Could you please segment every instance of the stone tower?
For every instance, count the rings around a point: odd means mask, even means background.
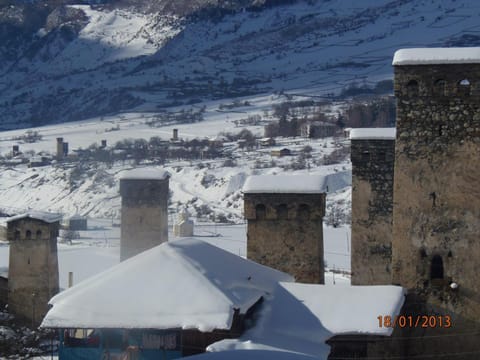
[[[248,221],[247,240],[247,258],[267,266],[292,274],[300,282],[324,284],[323,237],[323,218],[325,214],[325,181],[323,177],[310,175],[305,176],[264,175],[248,177],[244,187],[244,209],[245,217]]]
[[[57,137],[59,138],[56,138],[57,143],[56,144],[56,154],[57,160],[62,160],[64,157],[64,147],[63,138],[61,137]]]
[[[395,143],[395,128],[363,128],[361,129],[352,129],[350,134],[351,144],[352,178],[352,234],[351,239],[352,253],[351,257],[352,285],[384,285],[391,284],[392,225],[393,211],[393,175]]]
[[[411,303],[424,304],[424,308],[417,308],[416,313],[451,316],[452,327],[448,329],[427,329],[427,338],[415,345],[417,352],[431,351],[435,346],[442,353],[477,351],[477,354],[467,354],[457,359],[478,359],[478,343],[480,327],[480,283],[477,269],[480,253],[480,189],[478,183],[480,169],[480,48],[452,48],[448,49],[409,49],[396,51],[393,63],[395,70],[395,94],[397,98],[397,126],[395,160],[393,227],[392,281],[409,289],[411,296],[417,297]],[[442,339],[438,334],[456,334],[455,338]]]
[[[168,241],[168,208],[169,180],[170,174],[164,170],[144,169],[135,169],[126,173],[121,177],[120,184],[120,192],[122,199],[121,222],[121,247],[120,256],[122,261],[160,244],[164,242]]]
[[[15,314],[18,319],[23,320],[29,325],[38,326],[48,310],[48,302],[59,290],[58,258],[57,253],[57,239],[60,221],[61,217],[56,214],[34,213],[27,213],[9,219],[7,225],[7,237],[10,243],[8,290],[8,299],[9,311]]]

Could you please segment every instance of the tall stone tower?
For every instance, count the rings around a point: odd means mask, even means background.
[[[169,180],[170,174],[164,170],[144,169],[135,169],[126,173],[121,177],[120,184],[120,193],[122,197],[121,224],[121,247],[120,256],[122,261],[160,244],[164,242],[168,241],[168,208]]]
[[[323,218],[325,214],[325,181],[323,177],[310,175],[305,176],[264,175],[248,177],[244,187],[244,207],[245,217],[248,221],[247,240],[247,258],[267,266],[292,274],[300,282],[324,284],[323,237]]]
[[[393,213],[393,180],[395,141],[395,128],[363,128],[361,129],[352,129],[350,133],[351,145],[352,177],[352,229],[351,244],[352,248],[351,263],[352,276],[351,281],[353,285],[384,285],[391,284],[392,225]]]
[[[467,351],[471,348],[478,348],[478,333],[480,325],[480,283],[477,270],[480,253],[480,189],[478,183],[480,169],[480,48],[452,48],[448,49],[408,49],[396,51],[393,63],[395,70],[395,94],[397,98],[397,126],[395,162],[393,226],[392,283],[402,285],[419,297],[416,301],[424,302],[427,314],[442,314],[451,316],[453,325],[449,332],[458,334],[453,343],[463,341],[458,351]],[[473,339],[471,333],[476,331],[477,335]]]
[[[38,213],[34,212],[16,216],[8,220],[7,227],[7,237],[10,243],[8,290],[8,299],[9,311],[15,314],[19,320],[24,320],[29,325],[38,326],[48,310],[48,302],[59,290],[58,258],[57,253],[57,238],[61,216],[53,214]]]

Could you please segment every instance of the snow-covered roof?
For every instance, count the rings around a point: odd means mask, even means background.
[[[272,350],[268,350],[235,350],[215,352],[209,352],[184,358],[184,359],[201,360],[243,360],[247,359],[252,360],[309,360],[318,359],[317,357],[313,357],[308,355],[282,351]]]
[[[447,64],[470,63],[480,63],[480,47],[464,47],[458,48],[420,48],[402,49],[395,52],[393,60],[393,65],[413,65],[436,64]]]
[[[69,220],[85,220],[86,218],[86,217],[81,215],[77,213],[78,214],[75,214],[70,217],[69,216]]]
[[[350,140],[368,140],[372,139],[383,140],[395,140],[396,134],[396,128],[355,128],[350,130]]]
[[[243,193],[324,193],[326,188],[326,181],[324,176],[316,175],[253,175],[247,179],[243,188]]]
[[[275,290],[273,296],[265,301],[256,326],[237,339],[225,339],[208,346],[207,351],[219,352],[230,350],[268,350],[287,351],[310,355],[322,359],[327,359],[331,348],[326,344],[327,340],[337,335],[348,334],[377,335],[391,336],[393,328],[379,327],[378,316],[393,316],[398,315],[405,299],[405,289],[395,286],[355,286],[307,284],[295,283],[280,283]]]
[[[84,281],[52,298],[50,302],[53,306],[44,319],[41,327],[66,328],[141,328],[161,329],[178,328],[208,331],[215,329],[230,329],[235,308],[243,314],[264,295],[273,291],[278,281],[294,281],[291,276],[245,259],[195,238],[187,238],[165,243],[125,261],[98,275]]]
[[[393,317],[398,315],[405,299],[405,291],[402,287],[389,285],[381,286],[343,286],[289,283],[280,283],[280,286],[304,305],[322,325],[327,330],[334,335],[345,334],[391,335],[393,328],[389,327],[379,326],[378,315]],[[276,292],[273,301],[282,301],[282,297]],[[295,329],[293,324],[289,331],[298,331],[299,334],[307,329]]]
[[[155,168],[137,168],[132,170],[126,171],[121,174],[121,179],[136,180],[164,180],[170,177],[170,173],[166,170]]]
[[[25,213],[11,217],[7,219],[7,222],[9,222],[25,218],[29,218],[43,221],[49,223],[58,222],[56,221],[61,221],[62,217],[62,215],[57,213],[52,213],[36,211],[30,211]]]

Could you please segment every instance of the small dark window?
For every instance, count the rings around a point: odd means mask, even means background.
[[[308,205],[304,204],[300,204],[297,211],[297,218],[301,219],[302,220],[308,220],[310,217],[310,208]]]
[[[281,204],[277,207],[276,212],[277,210],[277,218],[280,219],[287,219],[288,217],[288,208],[286,204]]]
[[[422,259],[426,258],[427,256],[426,250],[423,248],[420,250],[420,255]]]
[[[20,232],[19,230],[15,230],[14,238],[15,240],[19,240],[20,238]]]
[[[32,234],[30,230],[26,230],[26,239],[29,240],[31,239]]]
[[[362,154],[362,161],[369,161],[370,159],[370,153],[367,151],[363,151]]]
[[[414,97],[419,95],[419,86],[417,81],[415,80],[410,80],[407,84],[407,95],[410,97]]]
[[[266,209],[265,205],[261,204],[257,204],[255,208],[256,214],[256,219],[265,219],[266,217]]]
[[[469,96],[470,95],[471,87],[470,82],[468,79],[464,79],[458,82],[458,91],[459,95]]]
[[[446,81],[443,79],[439,79],[435,81],[434,86],[434,94],[438,96],[445,96],[446,94]]]
[[[41,230],[37,230],[36,235],[36,239],[39,240],[40,240],[42,236],[42,232]]]
[[[437,255],[436,255],[432,258],[431,267],[431,278],[432,280],[437,279],[442,279],[444,278],[444,274],[443,261],[441,256]]]

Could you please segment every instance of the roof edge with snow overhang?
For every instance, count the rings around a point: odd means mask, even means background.
[[[120,177],[121,180],[164,180],[170,178],[171,174],[167,171],[162,169],[152,168],[137,168],[135,169],[129,170],[122,173]]]
[[[480,47],[458,47],[454,48],[413,48],[397,50],[394,55],[392,65],[396,66],[407,65],[417,65],[440,64],[467,64],[480,63]]]
[[[62,215],[57,213],[52,213],[36,211],[31,211],[29,212],[28,212],[11,217],[6,220],[7,223],[21,219],[28,218],[29,218],[42,221],[49,223],[51,223],[58,222],[62,220]]]
[[[355,128],[350,130],[350,139],[353,140],[395,140],[396,134],[396,128]]]
[[[326,177],[319,175],[253,175],[247,179],[243,188],[243,193],[279,193],[302,194],[320,194],[326,192]]]

